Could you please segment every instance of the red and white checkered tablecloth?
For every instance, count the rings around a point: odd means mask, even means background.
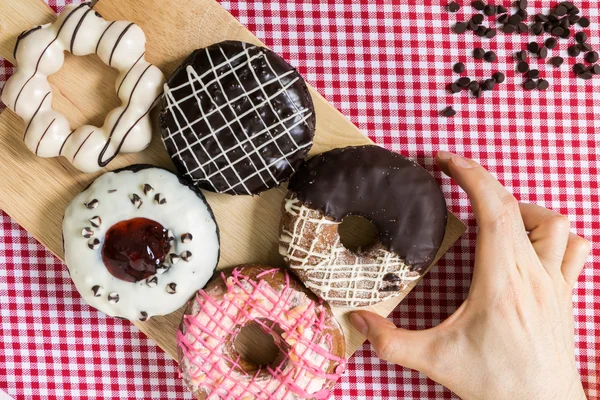
[[[445,1],[383,0],[326,0],[267,1],[233,0],[220,3],[262,40],[296,66],[318,90],[378,144],[412,157],[432,171],[441,182],[450,208],[469,226],[467,232],[429,275],[391,315],[397,325],[418,330],[438,324],[459,306],[468,292],[474,255],[475,223],[465,194],[433,166],[432,155],[439,149],[448,149],[479,160],[523,201],[535,202],[570,216],[574,231],[594,243],[593,253],[574,292],[576,327],[576,356],[588,397],[600,399],[600,202],[598,182],[600,174],[600,77],[587,81],[575,79],[571,70],[576,59],[566,57],[566,40],[549,53],[568,59],[560,70],[531,59],[552,86],[545,92],[526,92],[519,86],[524,79],[516,73],[512,54],[533,40],[533,36],[499,34],[493,39],[480,39],[471,33],[456,35],[450,29],[454,22],[467,19],[475,12],[465,0],[459,13],[449,14],[444,10]],[[0,388],[17,399],[72,399],[103,398],[140,399],[191,398],[177,377],[176,363],[128,322],[110,318],[87,306],[76,292],[63,265],[0,210]],[[335,388],[334,399],[375,398],[408,398],[423,399],[456,398],[451,392],[418,373],[379,361],[367,343],[350,359],[347,372]],[[444,86],[458,77],[450,69],[456,61],[465,61],[469,77],[488,78],[495,71],[506,72],[507,81],[478,101],[463,94],[449,95]],[[600,50],[600,5],[595,1],[576,1],[583,14],[591,18],[590,43]],[[473,60],[469,53],[478,45],[497,52],[499,60],[493,64]],[[544,11],[556,2],[530,1],[530,13]],[[13,70],[10,64],[0,60],[0,88]],[[459,112],[453,119],[439,117],[439,110],[450,104]],[[59,12],[66,0],[50,0],[50,5]]]

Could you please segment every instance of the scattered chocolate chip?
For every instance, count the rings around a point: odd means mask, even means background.
[[[102,220],[99,216],[95,216],[89,220],[92,226],[97,228],[101,226]]]
[[[453,67],[454,72],[458,73],[459,74],[465,71],[466,68],[464,63],[460,62],[457,62]]]
[[[477,25],[479,25],[483,23],[484,17],[482,14],[476,14],[470,19]]]
[[[564,33],[565,29],[559,26],[555,26],[551,31],[552,35],[557,36],[562,36]]]
[[[516,52],[515,57],[518,60],[523,61],[527,61],[527,52],[524,50]]]
[[[580,55],[581,51],[579,47],[580,46],[574,45],[568,47],[567,51],[570,57],[576,57]]]
[[[462,34],[466,32],[467,28],[467,24],[463,22],[457,22],[454,27],[454,31],[459,34]]]
[[[191,261],[192,257],[192,253],[189,251],[185,251],[181,253],[181,258],[182,260],[187,262]]]
[[[455,2],[451,2],[448,6],[448,11],[452,12],[456,12],[460,9],[460,5],[459,4]]]
[[[111,189],[107,191],[109,192],[107,193],[111,194],[117,192],[117,190],[115,189]]]
[[[505,74],[501,72],[497,72],[492,75],[494,76],[492,76],[496,83],[499,84],[503,83],[505,80]]]
[[[170,253],[169,256],[170,263],[174,265],[178,263],[180,259],[180,256],[174,253]]]
[[[169,283],[166,288],[167,293],[171,294],[175,294],[177,291],[177,284],[175,283]]]
[[[174,242],[175,240],[175,238],[173,232],[170,230],[169,229],[167,233],[168,237],[168,242]]]
[[[396,285],[389,285],[391,286],[382,287],[378,290],[381,292],[395,292],[400,290],[400,286]]]
[[[582,43],[578,45],[580,46],[578,47],[582,50],[581,51],[587,52],[592,51],[592,46],[588,43]]]
[[[538,22],[543,23],[548,22],[548,17],[545,15],[541,13],[537,13],[534,18],[536,22]]]
[[[508,12],[507,8],[503,7],[505,6],[500,5],[498,6],[497,7],[497,13],[499,14],[503,14]]]
[[[481,25],[476,29],[475,34],[480,37],[484,37],[485,36],[488,29],[488,28],[482,25]]]
[[[522,17],[518,14],[514,14],[510,16],[508,20],[509,23],[516,26],[517,25],[523,21]]]
[[[452,117],[456,115],[456,111],[450,106],[449,106],[442,111],[442,115],[446,117]]]
[[[592,72],[586,70],[581,74],[579,76],[580,78],[585,80],[589,80],[593,78],[593,76]]]
[[[525,90],[530,91],[536,88],[537,86],[536,82],[535,81],[531,79],[527,79],[524,83],[523,86]]]
[[[586,28],[590,26],[590,20],[586,17],[581,17],[578,21],[578,23],[581,27]]]
[[[461,92],[463,89],[455,82],[454,82],[450,84],[449,89],[451,93],[455,94]]]
[[[590,72],[591,72],[596,75],[600,75],[600,65],[596,64],[591,67],[590,68]]]
[[[479,60],[484,58],[486,53],[482,48],[475,48],[473,52],[473,56],[474,58]]]
[[[143,188],[144,194],[147,195],[153,191],[154,190],[152,186],[146,183]]]
[[[520,0],[522,1],[518,1],[518,8],[522,10],[526,10],[528,5],[528,4],[527,0]]]
[[[81,233],[83,237],[87,239],[92,237],[94,234],[93,230],[89,227],[84,227],[86,228],[83,228]]]
[[[159,204],[162,205],[166,203],[167,201],[165,197],[162,193],[157,193],[154,198],[154,201]]]
[[[555,67],[559,67],[564,63],[564,59],[561,57],[557,56],[550,58],[550,63]]]
[[[566,7],[565,6],[561,4],[556,7],[554,11],[555,15],[560,16],[558,17],[566,15],[568,11]]]
[[[185,233],[181,235],[181,239],[182,243],[188,243],[192,241],[193,239],[193,235],[190,233]]]
[[[527,62],[523,61],[519,63],[517,67],[518,72],[523,73],[527,73],[525,72],[529,71],[529,65]]]
[[[480,85],[478,81],[474,80],[469,84],[468,89],[472,92],[473,92],[477,91],[480,87]]]
[[[486,91],[490,91],[493,90],[496,84],[496,81],[493,79],[487,79],[483,81],[482,85],[482,89]]]
[[[502,31],[505,33],[510,34],[514,33],[517,29],[517,28],[515,25],[511,24],[507,24],[503,26]]]
[[[131,195],[130,200],[131,202],[135,207],[139,209],[143,203],[143,202],[139,196],[140,195],[134,194]]]
[[[573,66],[573,70],[575,73],[575,74],[579,75],[586,71],[586,69],[585,65],[581,63],[578,63]]]
[[[489,51],[485,53],[484,58],[487,62],[494,62],[497,60],[497,56],[495,52],[491,51]]]
[[[570,27],[571,25],[568,17],[563,17],[560,21],[559,25],[564,28],[566,29]]]
[[[381,279],[386,282],[400,282],[402,279],[397,275],[393,273],[388,273]]]
[[[574,25],[579,21],[581,17],[575,14],[570,14],[568,18],[569,20],[570,25]]]
[[[599,57],[599,56],[598,52],[594,51],[593,51],[586,53],[585,60],[589,63],[594,63],[598,61]]]
[[[473,94],[475,98],[480,98],[482,95],[482,89],[481,87],[477,89],[478,90],[473,91]]]
[[[147,286],[152,287],[156,287],[158,283],[158,278],[155,276],[146,280],[146,282]]]
[[[544,90],[548,89],[549,85],[549,83],[547,80],[541,79],[537,82],[537,88],[540,90]]]
[[[170,267],[168,264],[161,264],[156,267],[156,273],[160,275],[164,274]]]
[[[564,39],[568,39],[570,37],[571,33],[570,29],[564,29],[563,33],[560,37]]]
[[[100,244],[100,240],[97,238],[92,238],[88,240],[88,247],[93,250],[95,250],[99,248]]]
[[[545,47],[541,47],[537,53],[539,58],[544,59],[548,56],[548,49]]]
[[[517,10],[517,15],[519,15],[521,17],[522,21],[526,21],[528,17],[528,14],[526,10],[519,10],[518,12]]]
[[[458,79],[456,83],[458,83],[456,84],[462,88],[467,88],[471,81],[470,78],[466,77],[461,77],[463,78]]]
[[[115,304],[119,302],[119,295],[115,292],[113,292],[108,295],[108,301],[111,303]]]
[[[509,17],[509,15],[508,14],[504,14],[499,17],[498,17],[497,21],[502,24],[506,23],[508,21]]]
[[[533,53],[534,54],[538,52],[539,51],[539,47],[538,43],[534,42],[530,42],[527,47],[529,52]]]
[[[142,312],[141,310],[140,315],[139,321],[144,322],[148,319],[148,315],[147,312],[143,311]]]
[[[486,16],[492,16],[496,14],[497,10],[495,6],[490,4],[489,4],[485,6],[483,11]]]
[[[485,3],[482,1],[474,1],[471,6],[477,10],[482,11],[485,7]]]
[[[544,31],[544,27],[541,22],[540,24],[539,22],[532,25],[531,28],[532,33],[538,36],[541,35]]]
[[[496,29],[490,28],[486,30],[485,36],[490,39],[495,37],[497,33]]]
[[[99,203],[97,199],[94,199],[87,203],[84,203],[85,207],[89,209],[95,209],[98,205]]]
[[[533,79],[537,79],[539,76],[539,70],[535,69],[531,69],[527,74],[529,78]]]
[[[92,290],[94,297],[101,297],[103,293],[103,289],[101,286],[97,285],[96,285],[92,287]]]
[[[525,23],[522,22],[517,25],[517,30],[521,33],[525,33],[527,32],[529,28],[528,27]]]
[[[467,26],[469,30],[474,31],[476,31],[478,27],[479,26],[472,21],[469,21]]]
[[[545,42],[545,46],[549,49],[553,49],[557,47],[558,43],[557,39],[550,37]]]

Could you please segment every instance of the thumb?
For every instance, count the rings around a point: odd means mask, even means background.
[[[353,326],[364,336],[369,340],[379,358],[396,364],[423,372],[427,365],[429,351],[433,336],[432,330],[416,331],[412,331],[398,328],[390,321],[374,313],[367,311],[356,311],[351,314],[349,318]]]

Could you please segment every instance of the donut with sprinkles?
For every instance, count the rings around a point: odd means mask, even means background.
[[[63,156],[82,172],[94,172],[103,168],[119,154],[137,152],[146,148],[151,141],[152,129],[149,113],[160,97],[165,77],[159,69],[146,61],[145,36],[141,28],[135,24],[125,21],[106,21],[90,7],[90,3],[67,6],[54,23],[36,27],[19,35],[14,49],[17,71],[7,82],[2,93],[2,101],[25,122],[23,140],[29,149],[39,157],[50,157]],[[66,117],[52,108],[52,91],[47,76],[54,74],[64,65],[64,51],[80,56],[95,54],[107,65],[120,71],[114,87],[122,105],[109,112],[102,127],[87,125],[72,130]]]
[[[134,320],[145,321],[154,315],[166,315],[183,306],[195,293],[207,283],[213,274],[219,258],[219,231],[210,207],[201,193],[167,170],[147,165],[136,165],[102,175],[72,200],[65,212],[63,230],[65,261],[76,288],[87,303],[109,315]]]
[[[268,400],[327,399],[335,383],[344,371],[346,364],[344,334],[328,306],[317,298],[286,271],[278,268],[254,265],[245,265],[228,270],[212,280],[189,304],[177,336],[180,366],[184,380],[197,399],[263,399]],[[252,325],[271,338],[277,353],[273,360],[263,365],[257,365],[257,361],[247,359],[240,351],[237,340],[243,329]],[[262,348],[252,347],[252,353],[261,352]]]
[[[338,306],[355,307],[371,305],[398,295],[412,282],[419,279],[432,263],[443,241],[446,226],[447,212],[444,196],[437,182],[424,168],[400,155],[376,146],[360,146],[332,150],[316,156],[306,162],[290,180],[289,191],[283,202],[279,242],[279,251],[288,265],[306,286],[325,301]],[[339,226],[347,215],[358,215],[371,221],[378,230],[378,241],[359,249],[345,248],[340,237]]]

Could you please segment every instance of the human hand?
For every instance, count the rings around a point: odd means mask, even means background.
[[[532,204],[521,204],[490,174],[476,162],[447,152],[439,152],[436,158],[441,169],[461,186],[469,196],[478,226],[474,271],[470,291],[466,299],[456,312],[438,326],[424,331],[410,331],[398,328],[388,320],[368,311],[357,311],[350,316],[351,322],[371,343],[380,358],[420,371],[451,390],[464,399],[586,399],[574,359],[574,338],[572,290],[590,252],[590,243],[571,232],[568,219],[560,214]]]

